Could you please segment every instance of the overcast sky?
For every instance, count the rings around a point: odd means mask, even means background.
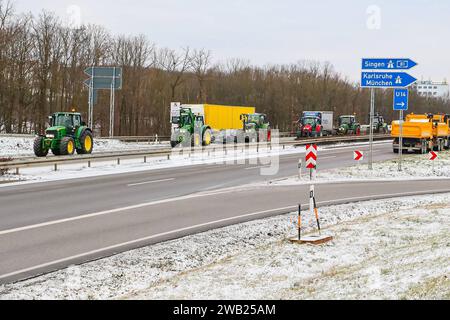
[[[17,11],[38,14],[43,9],[55,12],[63,19],[69,19],[68,8],[80,7],[82,23],[94,23],[102,25],[115,34],[144,34],[158,46],[204,48],[211,50],[216,60],[231,58],[245,58],[258,65],[295,62],[306,59],[331,62],[339,72],[353,80],[360,80],[361,57],[411,57],[420,64],[410,72],[416,77],[441,81],[445,78],[450,79],[450,0],[392,0],[388,1],[344,0],[337,1],[327,0],[222,0],[72,0],[15,0]]]

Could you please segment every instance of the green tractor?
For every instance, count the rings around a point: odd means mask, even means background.
[[[264,141],[271,142],[271,127],[266,114],[256,113],[254,114],[242,114],[240,118],[243,123],[243,128],[245,136],[245,143],[254,142],[259,142]]]
[[[355,115],[345,115],[339,117],[339,126],[338,131],[337,131],[339,135],[352,135],[350,134],[356,135],[360,135],[361,133],[361,125],[358,123]]]
[[[37,157],[43,157],[47,156],[50,149],[55,156],[64,155],[73,155],[75,151],[79,154],[91,154],[93,150],[93,137],[92,130],[82,121],[81,114],[77,113],[56,113],[49,117],[51,127],[45,130],[45,135],[37,136],[34,142],[34,152]]]
[[[199,115],[195,115],[190,108],[182,108],[180,111],[180,117],[172,117],[172,124],[177,126],[173,128],[171,138],[171,143],[172,149],[179,145],[186,147],[193,146],[209,146],[213,141],[213,137],[212,130],[209,126],[205,125],[204,116]]]
[[[385,121],[383,116],[378,113],[377,112],[374,116],[373,124],[374,132],[377,133],[387,134],[389,130],[388,129],[388,125]],[[369,116],[369,124],[370,122],[370,114]]]

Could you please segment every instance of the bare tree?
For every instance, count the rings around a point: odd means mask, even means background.
[[[155,59],[158,67],[167,72],[169,79],[169,84],[171,91],[171,99],[174,100],[176,96],[176,89],[183,83],[185,74],[191,67],[192,63],[192,59],[190,55],[190,48],[188,47],[183,49],[180,53],[174,50],[166,48],[161,49],[157,51],[157,55]]]
[[[199,92],[197,98],[198,101],[203,101],[203,102],[207,101],[207,95],[205,87],[205,84],[209,70],[212,56],[211,51],[207,51],[203,49],[199,50],[194,50],[192,57],[192,69],[195,75],[198,82],[199,88]]]

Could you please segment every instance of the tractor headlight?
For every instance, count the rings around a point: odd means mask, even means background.
[[[55,138],[55,135],[53,134],[46,134],[46,138],[53,139]]]

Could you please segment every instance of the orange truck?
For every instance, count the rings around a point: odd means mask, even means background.
[[[431,150],[441,151],[450,147],[450,115],[443,115],[439,114],[435,115],[431,114],[408,114],[403,124],[403,148],[404,152],[414,152],[424,154]],[[400,121],[394,121],[392,124],[392,137],[394,138],[393,149],[395,153],[398,153],[400,148],[399,142],[400,138]]]

